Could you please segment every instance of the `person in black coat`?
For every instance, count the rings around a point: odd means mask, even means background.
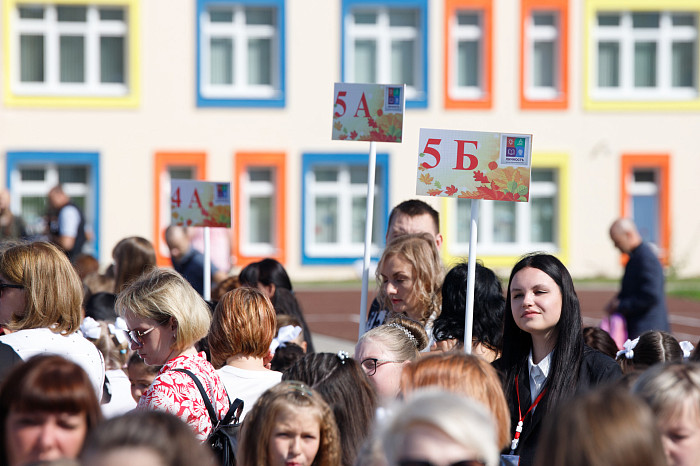
[[[600,383],[615,380],[621,376],[620,368],[612,358],[585,346],[582,331],[582,322],[580,306],[569,272],[556,257],[546,254],[538,253],[523,257],[513,268],[508,285],[504,318],[503,352],[501,358],[492,363],[500,371],[511,414],[511,430],[514,439],[509,450],[503,453],[520,456],[520,465],[525,466],[532,464],[537,446],[542,421],[561,401]]]

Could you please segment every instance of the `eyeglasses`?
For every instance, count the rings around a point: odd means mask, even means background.
[[[398,461],[398,466],[441,466],[426,460],[402,459]],[[442,465],[443,466],[485,466],[484,462],[480,460],[462,460],[455,462],[451,463]]]
[[[4,283],[0,283],[0,298],[6,288],[23,289],[24,289],[24,286],[22,285],[10,284]]]
[[[364,370],[368,376],[372,376],[376,373],[377,367],[389,363],[401,363],[405,361],[393,360],[386,360],[375,358],[367,358],[361,361],[361,365]]]
[[[134,344],[135,346],[139,348],[143,346],[143,337],[153,331],[157,327],[155,326],[144,331],[136,330],[132,330],[127,332],[130,342]]]

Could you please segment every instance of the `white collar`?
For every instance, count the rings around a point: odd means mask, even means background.
[[[528,368],[529,372],[532,376],[533,369],[536,369],[535,374],[541,373],[545,378],[548,377],[553,351],[548,354],[538,364],[534,364],[532,350],[531,350],[528,357]]]

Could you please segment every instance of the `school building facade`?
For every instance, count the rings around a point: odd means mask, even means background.
[[[530,203],[480,201],[478,259],[505,274],[521,254],[537,250],[556,253],[576,276],[619,276],[623,265],[607,234],[610,223],[619,216],[632,216],[675,274],[700,276],[700,215],[696,215],[700,167],[700,49],[699,44],[700,0],[223,0],[4,0],[2,6],[0,140],[0,176],[11,193],[13,211],[23,216],[35,234],[42,232],[47,190],[59,183],[84,210],[92,233],[91,250],[106,265],[114,245],[124,236],[139,235],[154,241],[162,264],[168,263],[162,232],[169,222],[170,179],[186,178],[232,182],[233,227],[214,244],[229,243],[234,269],[265,256],[280,259],[294,279],[342,279],[357,276],[353,264],[362,257],[369,143],[332,141],[333,82],[407,83],[403,143],[378,143],[373,255],[380,254],[390,207],[414,196],[419,128],[528,133],[533,135],[533,161]],[[440,211],[444,260],[448,264],[468,254],[470,206],[468,200],[425,199]],[[214,254],[229,255],[217,245]]]

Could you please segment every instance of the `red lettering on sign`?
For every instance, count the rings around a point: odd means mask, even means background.
[[[339,91],[336,99],[335,104],[337,106],[339,105],[342,109],[342,113],[338,112],[334,112],[334,117],[338,118],[344,115],[346,111],[346,105],[345,101],[340,97],[342,97],[346,96],[347,92],[345,91]]]
[[[171,197],[171,203],[175,205],[175,206],[179,208],[181,206],[180,189],[179,187],[178,187],[175,192],[175,193],[173,197]]]
[[[355,114],[354,117],[358,117],[358,114],[360,110],[364,111],[365,115],[365,117],[369,117],[370,115],[368,110],[368,106],[365,95],[363,92]]]
[[[196,201],[197,205],[200,209],[203,209],[203,207],[198,194],[198,191],[195,189],[192,197],[189,204],[188,208],[192,208],[192,204]]]
[[[438,145],[441,143],[441,139],[428,139],[425,147],[423,153],[431,155],[435,158],[435,164],[431,165],[426,162],[424,162],[421,164],[424,168],[429,169],[436,167],[440,162],[441,157],[439,152],[436,148],[428,147],[431,145]]]
[[[455,140],[458,146],[457,153],[457,158],[455,170],[472,170],[478,166],[478,160],[476,156],[472,154],[465,154],[465,144],[473,144],[475,148],[478,148],[478,141]],[[465,168],[464,165],[464,160],[465,156],[469,158],[469,166]]]

